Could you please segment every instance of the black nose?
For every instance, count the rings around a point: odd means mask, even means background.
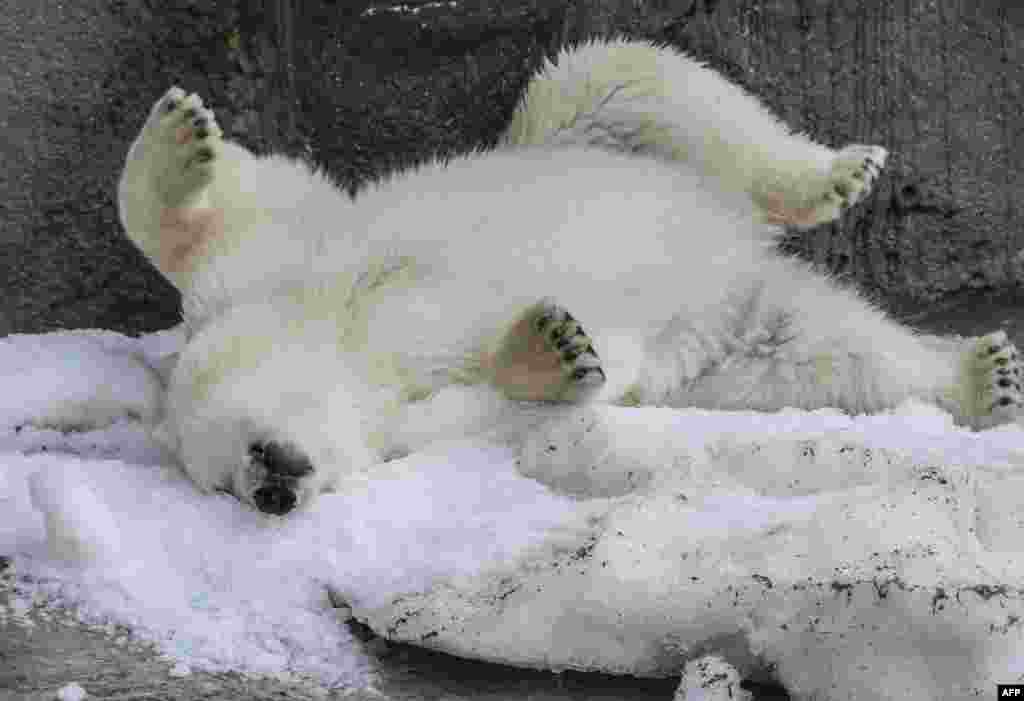
[[[262,512],[277,515],[286,514],[294,508],[297,500],[294,492],[287,487],[279,485],[272,485],[259,488],[253,493],[253,498],[257,506]]]

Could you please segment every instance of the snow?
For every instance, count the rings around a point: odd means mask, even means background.
[[[682,680],[675,696],[675,701],[750,701],[752,695],[740,687],[741,680],[735,668],[719,657],[707,656],[687,663],[682,676]]]
[[[70,683],[60,688],[54,697],[59,701],[82,701],[88,697],[86,690],[77,683]]]
[[[108,424],[127,413],[142,414],[142,418],[150,418],[160,390],[159,378],[142,364],[125,361],[142,350],[139,344],[126,343],[115,333],[97,332],[86,334],[69,332],[38,336],[22,335],[0,338],[0,353],[3,357],[6,403],[0,406],[0,426],[11,426],[27,420],[39,425],[58,426],[75,426],[85,421],[86,406],[92,421]],[[163,334],[154,341],[154,350],[158,351],[160,343],[173,342],[173,334]]]
[[[760,413],[594,407],[566,411],[535,407],[492,436],[443,441],[346,483],[344,493],[324,495],[310,509],[281,519],[256,513],[226,494],[200,494],[141,425],[159,406],[159,373],[150,370],[182,343],[173,330],[134,340],[103,331],[0,338],[0,554],[12,556],[19,586],[0,620],[17,622],[33,606],[67,607],[88,624],[128,626],[134,638],[153,643],[180,675],[202,670],[310,677],[326,686],[367,687],[374,683],[376,666],[341,623],[350,611],[380,633],[464,655],[544,668],[687,675],[679,698],[718,698],[719,692],[698,682],[709,669],[775,664],[790,691],[806,697],[833,684],[859,698],[956,698],[983,683],[953,678],[1012,681],[1024,672],[1021,539],[1024,522],[1024,432],[1016,425],[976,434],[954,427],[947,413],[913,401],[886,415],[852,418],[835,411]],[[728,660],[694,660],[710,642],[721,645]]]
[[[46,539],[49,558],[84,565],[100,560],[115,563],[122,553],[118,528],[112,513],[72,466],[66,465],[50,470],[41,470],[32,474],[28,481],[31,501],[36,510],[43,515],[46,523]]]

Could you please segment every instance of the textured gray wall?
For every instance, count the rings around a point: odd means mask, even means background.
[[[153,100],[172,82],[210,97],[230,135],[258,148],[271,144],[299,151],[306,143],[344,183],[353,183],[380,164],[394,164],[483,141],[495,133],[536,50],[528,36],[548,31],[559,9],[533,13],[531,2],[508,2],[501,7],[535,18],[526,39],[504,28],[489,32],[499,14],[464,8],[467,17],[441,17],[433,34],[421,30],[423,15],[405,24],[381,14],[362,20],[351,5],[310,3],[283,20],[275,0],[83,0],[59,2],[9,0],[0,33],[0,333],[96,326],[137,333],[176,323],[178,297],[123,237],[116,217],[115,188],[122,157]],[[1024,44],[1017,14],[1004,23],[998,0],[911,0],[851,4],[842,0],[730,0],[669,3],[651,1],[622,28],[672,39],[692,49],[766,99],[789,122],[836,146],[852,140],[884,144],[895,153],[876,196],[839,223],[793,236],[789,247],[888,299],[938,300],[974,290],[1017,290],[1024,275],[1024,213],[1017,204],[1024,188],[1024,140],[1020,128],[1024,89]],[[566,31],[551,30],[548,37],[585,35],[579,12],[561,13]],[[456,58],[434,59],[430,53],[435,42],[460,46]],[[653,8],[680,15],[681,21],[667,25]],[[276,49],[288,35],[295,39],[291,52]],[[302,64],[289,79],[281,66]],[[309,16],[314,6],[326,16]]]
[[[132,32],[99,2],[32,2],[14,0],[5,4],[0,30],[0,224],[0,333],[82,326],[128,329],[151,329],[175,323],[176,294],[121,237],[114,207],[115,178],[128,135],[117,105],[148,100],[159,85],[118,85],[115,79],[119,48]]]

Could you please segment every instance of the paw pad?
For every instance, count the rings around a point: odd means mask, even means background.
[[[579,322],[563,307],[550,299],[544,299],[529,308],[509,328],[497,347],[492,360],[493,371],[492,380],[509,398],[534,401],[582,401],[602,387],[606,378],[599,358],[590,339]]]

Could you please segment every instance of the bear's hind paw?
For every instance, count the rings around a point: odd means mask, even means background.
[[[838,152],[832,162],[829,174],[829,186],[824,198],[829,206],[845,209],[855,204],[868,195],[882,170],[888,155],[886,149],[876,146],[854,144],[846,147]]]
[[[1010,342],[1005,332],[998,331],[977,339],[965,357],[962,377],[966,385],[963,389],[963,409],[965,417],[974,428],[981,429],[1014,421],[1024,406],[1024,394],[1022,390],[1022,365],[1019,354],[1014,344]]]
[[[506,333],[493,357],[493,381],[509,398],[524,400],[581,402],[596,393],[605,383],[605,374],[591,340],[577,320],[563,307],[550,298],[545,298],[525,311]]]
[[[767,221],[771,223],[807,228],[839,218],[845,210],[866,197],[870,192],[886,161],[888,153],[883,147],[854,144],[835,152],[826,169],[808,171],[794,186],[794,192],[788,195],[765,196],[761,204],[765,211]]]

